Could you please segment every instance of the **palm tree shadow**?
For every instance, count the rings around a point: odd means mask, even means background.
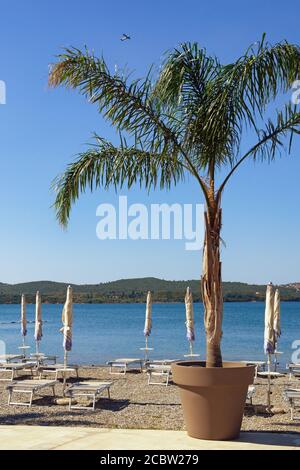
[[[148,402],[143,402],[131,401],[130,403],[131,405],[146,406],[152,405],[158,407],[179,407],[182,405],[179,403],[166,403]]]
[[[11,425],[22,423],[23,421],[32,420],[30,419],[35,420],[45,415],[43,413],[29,412],[26,413],[24,413],[9,415],[2,415],[0,418],[0,425],[13,424]]]

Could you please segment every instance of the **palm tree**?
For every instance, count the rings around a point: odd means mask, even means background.
[[[65,172],[55,180],[57,218],[63,226],[67,225],[72,205],[86,189],[131,186],[138,183],[148,189],[156,187],[168,188],[189,174],[195,178],[205,198],[205,237],[203,255],[202,287],[207,343],[206,365],[212,367],[222,367],[221,343],[223,306],[220,257],[221,207],[222,194],[229,180],[243,162],[248,159],[273,160],[284,144],[290,151],[293,136],[300,133],[300,114],[287,98],[284,108],[272,113],[273,119],[267,118],[269,107],[276,98],[284,95],[299,76],[300,48],[285,41],[274,45],[267,43],[263,34],[262,40],[249,48],[245,54],[232,63],[223,66],[216,57],[210,56],[195,43],[186,43],[168,53],[156,78],[151,70],[145,79],[133,80],[129,74],[111,72],[103,58],[98,58],[87,50],[67,49],[60,55],[50,71],[49,82],[51,86],[63,85],[79,90],[119,132],[121,143],[117,146],[95,134],[95,143],[68,166]],[[245,153],[241,153],[241,139],[245,132],[253,139],[253,144]],[[222,181],[216,185],[217,177]]]

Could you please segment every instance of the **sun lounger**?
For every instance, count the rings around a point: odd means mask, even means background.
[[[150,364],[165,365],[170,365],[178,360],[174,359],[172,360],[170,359],[162,359],[160,360],[150,360],[146,361],[146,365],[150,363]]]
[[[289,380],[293,379],[292,378],[293,375],[294,377],[296,373],[300,374],[300,363],[288,363],[286,367],[289,371]]]
[[[29,360],[35,360],[40,364],[47,364],[50,362],[54,364],[56,364],[57,356],[53,355],[48,355],[41,353],[37,353],[39,354],[32,353],[34,354],[30,354],[30,356]]]
[[[239,361],[241,362],[248,365],[254,365],[255,367],[255,378],[257,378],[258,372],[265,371],[266,363],[265,361],[254,361],[242,360],[244,361]]]
[[[37,367],[41,366],[42,365],[55,365],[56,363],[57,356],[51,355],[50,356],[40,355],[33,354],[33,355],[28,356],[24,357],[24,355],[21,360],[25,363],[28,362],[32,362],[34,361]]]
[[[278,377],[283,377],[286,375],[281,373],[280,373],[276,371],[265,371],[263,372],[258,372],[258,374],[257,375],[262,378],[266,378],[270,377],[271,379],[280,378]]]
[[[64,378],[65,379],[67,375],[71,375],[73,373],[77,374],[76,375],[77,379],[79,378],[79,374],[78,372],[79,366],[77,365],[70,365],[66,366],[63,364],[40,364],[39,367],[40,378],[41,378],[45,375],[49,374],[53,374],[56,381],[60,377]]]
[[[173,362],[174,361],[169,361],[169,363],[165,364],[161,361],[157,361],[149,362],[149,360],[146,364],[146,371],[148,375],[148,385],[163,385],[168,386],[170,377],[171,377],[172,372],[171,367],[171,362]],[[160,377],[160,380],[156,380],[152,377]]]
[[[16,376],[18,371],[30,371],[32,376],[33,374],[33,370],[36,366],[37,365],[33,362],[27,363],[20,363],[8,362],[10,363],[0,364],[0,373],[5,373],[9,372],[11,377],[7,378],[1,378],[0,381],[14,380],[15,376]]]
[[[22,359],[24,356],[21,354],[3,354],[5,355],[0,355],[0,363],[7,363],[18,360]]]
[[[81,397],[92,398],[92,410],[95,411],[95,404],[96,400],[102,392],[106,390],[108,394],[108,398],[110,399],[110,388],[113,382],[102,382],[89,381],[85,382],[78,382],[71,385],[67,388],[65,392],[65,396],[69,397],[69,410],[76,409],[91,409],[87,406],[81,405],[72,405],[72,398]]]
[[[125,375],[129,368],[136,368],[137,365],[140,370],[142,373],[143,364],[143,360],[139,358],[121,358],[112,361],[108,361],[107,363],[110,367],[110,374],[120,374]],[[113,372],[113,368],[117,368],[122,369],[118,372]]]
[[[6,387],[9,393],[8,400],[8,405],[21,406],[26,406],[31,407],[33,398],[36,393],[45,388],[52,388],[53,396],[55,396],[55,386],[58,382],[54,380],[44,380],[38,379],[40,380],[29,380],[15,381],[10,384]],[[29,401],[25,402],[13,402],[12,399],[14,393],[17,394],[25,394],[29,395]]]
[[[298,409],[300,412],[300,389],[286,389],[284,392],[284,398],[289,402],[290,408],[290,416],[291,420],[300,420],[300,415],[295,415],[295,413]]]

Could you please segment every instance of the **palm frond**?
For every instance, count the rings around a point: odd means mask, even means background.
[[[82,51],[75,49],[66,49],[65,53],[59,56],[59,61],[52,67],[49,78],[49,85],[54,86],[63,85],[77,89],[92,103],[96,103],[100,113],[114,125],[117,129],[128,133],[143,142],[143,147],[150,152],[158,152],[168,143],[172,142],[175,147],[177,143],[176,131],[179,127],[173,122],[160,112],[158,104],[152,95],[152,86],[150,72],[145,79],[129,80],[129,76],[123,76],[111,73],[103,58],[99,59],[86,49]]]
[[[219,120],[224,117],[224,108],[223,104],[230,104],[228,117],[234,123],[235,121],[238,130],[242,129],[243,124],[247,124],[255,130],[257,130],[256,123],[256,114],[263,118],[267,105],[281,94],[286,92],[291,88],[292,84],[300,75],[300,47],[296,45],[287,43],[286,41],[276,44],[273,46],[265,42],[265,34],[262,38],[256,45],[249,48],[244,55],[235,62],[222,67],[215,83],[214,109],[210,116],[212,120]]]
[[[214,85],[221,71],[222,67],[217,58],[208,56],[205,49],[201,49],[196,43],[183,43],[180,48],[168,55],[154,89],[153,93],[167,108],[176,109],[178,118],[181,122],[181,139],[182,145],[189,154],[196,155],[197,162],[193,159],[195,167],[204,171],[212,157],[218,165],[230,158],[238,141],[238,135],[234,128],[229,128],[227,119],[223,119],[221,125],[222,133],[219,132],[220,121],[217,123],[209,119],[215,92]],[[208,123],[214,122],[214,128],[209,130]]]
[[[295,105],[288,104],[283,111],[277,111],[275,121],[269,119],[266,124],[265,128],[258,131],[260,138],[246,153],[236,161],[229,173],[225,178],[218,191],[220,198],[225,186],[231,177],[242,163],[248,158],[259,159],[263,161],[267,160],[270,162],[276,158],[284,148],[287,154],[291,151],[293,137],[300,134],[300,112],[298,112]]]
[[[179,105],[185,107],[197,104],[203,99],[209,86],[218,75],[220,68],[220,64],[216,58],[208,56],[205,49],[201,49],[197,43],[183,43],[180,48],[176,48],[173,52],[167,54],[165,60],[162,65],[162,69],[158,79],[153,90],[153,94],[158,97],[161,102],[168,105],[177,107]]]
[[[185,165],[179,159],[177,154],[170,155],[154,153],[139,149],[135,146],[127,147],[123,140],[121,147],[115,147],[109,142],[97,136],[96,142],[90,149],[80,154],[75,162],[69,164],[65,172],[53,181],[53,185],[56,195],[54,206],[56,210],[57,218],[61,225],[66,226],[68,222],[72,206],[82,193],[88,189],[92,192],[97,188],[107,189],[111,186],[122,188],[125,184],[129,188],[134,184],[138,184],[150,190],[158,185],[162,188],[167,188],[184,178]]]

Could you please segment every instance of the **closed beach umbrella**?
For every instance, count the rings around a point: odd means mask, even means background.
[[[37,291],[36,296],[36,300],[35,321],[35,329],[34,336],[36,343],[36,352],[38,355],[39,351],[39,343],[41,340],[43,334],[42,333],[42,322],[41,301],[41,296],[39,291]]]
[[[275,350],[275,345],[274,322],[274,288],[271,282],[267,287],[266,293],[265,314],[265,320],[264,343],[264,349],[266,354],[273,354]]]
[[[279,354],[278,349],[278,341],[281,334],[280,319],[280,296],[279,289],[276,289],[274,297],[274,312],[273,327],[275,339],[275,352],[274,350],[275,358],[275,371],[277,371],[277,367],[279,363],[277,360],[277,354]]]
[[[23,346],[25,342],[25,337],[27,334],[27,328],[26,309],[26,299],[24,294],[22,294],[21,299],[21,334],[23,338]]]
[[[281,334],[280,319],[280,294],[279,289],[276,289],[274,299],[274,312],[273,327],[275,338],[275,347],[277,344],[278,338],[279,338]]]
[[[67,292],[66,301],[63,308],[62,317],[63,328],[61,330],[63,334],[63,347],[65,352],[64,359],[64,363],[66,367],[67,363],[67,352],[71,351],[72,347],[72,335],[73,313],[73,302],[72,287],[68,286]]]
[[[148,339],[151,333],[152,325],[152,295],[150,291],[148,291],[147,295],[146,306],[145,323],[144,330],[145,342],[146,340],[145,348],[143,348],[145,351],[145,360],[148,360],[148,352],[149,348],[148,347]]]
[[[271,370],[271,354],[274,354],[275,348],[274,320],[274,288],[271,282],[267,287],[266,293],[265,316],[264,346],[265,354],[269,355],[268,356],[268,362],[267,360],[268,368],[268,398],[267,396],[268,404],[268,409],[270,412],[271,402],[271,380],[270,376]]]
[[[150,336],[152,327],[152,295],[150,291],[148,291],[147,295],[146,308],[145,325],[144,330],[144,334],[146,338]]]
[[[191,356],[193,353],[193,347],[192,343],[195,339],[194,320],[193,298],[191,288],[187,287],[185,298],[186,320],[187,338],[190,343],[190,350]]]

